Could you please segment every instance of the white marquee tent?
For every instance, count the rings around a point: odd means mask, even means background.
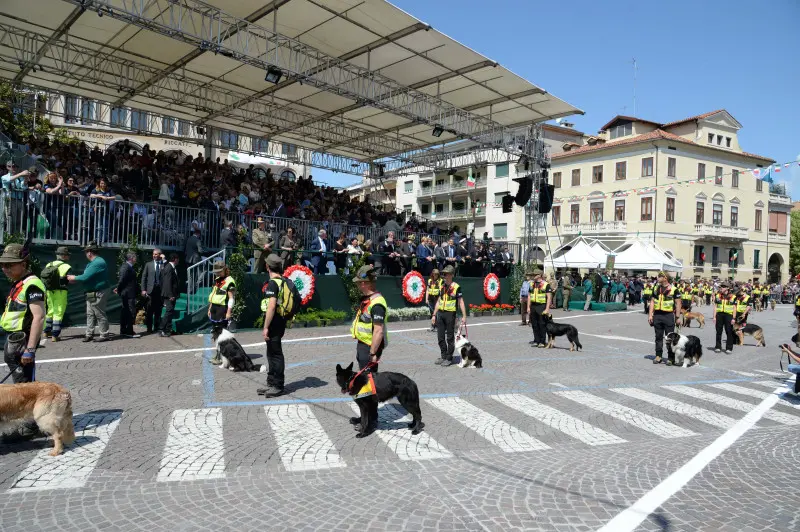
[[[603,245],[597,242],[590,244],[583,236],[578,238],[564,245],[544,260],[545,265],[549,265],[553,268],[591,268],[604,267],[606,262],[607,251],[603,249]]]
[[[613,252],[616,254],[614,268],[618,270],[636,270],[681,272],[683,268],[682,264],[672,257],[655,243],[637,239],[623,244]]]

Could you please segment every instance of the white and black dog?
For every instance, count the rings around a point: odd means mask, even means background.
[[[460,334],[456,336],[455,345],[455,350],[461,355],[461,361],[458,366],[460,367],[482,368],[482,358],[477,348],[471,343],[467,337]]]
[[[700,340],[697,336],[691,335],[686,336],[676,332],[667,334],[666,341],[669,358],[674,360],[674,365],[686,368],[692,365],[699,365],[699,361],[702,355],[702,345]]]
[[[241,344],[237,341],[232,333],[220,325],[215,325],[212,331],[212,339],[216,345],[217,351],[222,360],[221,368],[232,371],[249,372],[267,372],[267,366],[260,364],[254,364],[251,358],[245,351]]]

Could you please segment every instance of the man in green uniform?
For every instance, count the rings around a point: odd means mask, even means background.
[[[97,342],[103,342],[109,340],[109,324],[106,312],[106,308],[110,284],[108,278],[108,271],[107,264],[103,258],[98,255],[99,249],[95,242],[91,242],[83,249],[89,263],[81,275],[67,275],[68,282],[82,281],[85,290],[87,327],[84,342],[89,342],[93,340]],[[99,333],[98,337],[94,339],[94,334],[96,327]]]
[[[0,267],[11,283],[11,287],[0,322],[0,326],[5,332],[4,359],[14,383],[26,383],[35,381],[35,355],[44,327],[46,290],[42,281],[29,270],[29,251],[19,244],[8,244],[0,256]],[[29,421],[24,424],[14,433],[3,436],[0,440],[5,443],[42,436],[35,422]]]

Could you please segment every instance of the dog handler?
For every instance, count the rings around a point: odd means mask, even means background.
[[[552,302],[552,289],[548,282],[542,279],[542,269],[536,269],[531,272],[534,279],[532,284],[533,288],[529,298],[527,311],[529,316],[532,327],[534,339],[530,344],[536,347],[545,347],[547,343],[546,338],[547,336],[544,315],[549,313]]]
[[[46,312],[45,335],[54,342],[59,341],[63,319],[66,312],[68,299],[68,292],[67,288],[69,283],[67,277],[71,267],[68,263],[70,256],[69,248],[61,246],[56,249],[56,259],[45,266],[45,269],[50,268],[56,270],[58,277],[58,288],[53,287],[47,290],[46,295]]]
[[[4,360],[10,372],[14,383],[26,383],[35,381],[35,355],[44,327],[46,290],[43,282],[29,270],[29,251],[19,244],[8,244],[0,256],[0,267],[12,284],[0,321],[0,325],[5,331]],[[35,422],[31,421],[21,426],[17,432],[1,439],[6,443],[20,439],[29,439],[41,435]]]
[[[267,386],[263,391],[263,395],[268,398],[280,396],[284,393],[285,363],[281,342],[286,329],[286,320],[279,309],[279,298],[284,296],[284,281],[282,277],[283,267],[283,261],[277,254],[270,254],[265,261],[270,279],[265,290],[266,305],[263,332],[263,337],[266,343],[266,356],[268,365]],[[261,390],[257,391],[261,394]]]
[[[215,277],[213,289],[209,295],[209,305],[207,314],[210,321],[217,323],[224,321],[225,327],[229,328],[232,316],[232,311],[235,304],[236,284],[225,262],[220,260],[213,263],[213,273]],[[210,361],[211,364],[220,365],[222,361],[218,351]]]
[[[716,295],[713,319],[715,323],[716,334],[715,345],[715,352],[721,352],[721,339],[723,328],[725,329],[726,337],[726,345],[725,354],[731,354],[733,347],[734,335],[733,324],[737,314],[737,307],[735,297],[728,293],[729,287],[725,282],[719,286],[718,291]]]
[[[358,310],[351,327],[351,335],[357,340],[356,353],[356,360],[361,371],[371,362],[374,364],[369,371],[378,372],[378,363],[388,342],[388,331],[385,325],[388,311],[388,306],[383,296],[376,289],[377,274],[372,265],[363,265],[357,272],[353,281],[359,289],[362,295]],[[361,423],[361,417],[354,417],[349,420],[352,425],[357,425]]]
[[[668,275],[662,271],[657,276],[658,283],[654,290],[649,306],[648,320],[655,332],[655,357],[652,363],[657,364],[662,363],[663,346],[665,334],[674,332],[676,322],[681,313],[681,305],[680,292],[670,282]],[[668,358],[667,365],[674,365],[674,358]]]
[[[434,309],[434,316],[430,322],[437,325],[438,339],[438,344],[440,348],[441,357],[435,361],[435,364],[445,367],[452,365],[452,360],[455,347],[455,327],[457,304],[462,314],[461,322],[462,326],[466,326],[466,312],[461,287],[453,281],[454,269],[452,265],[448,265],[442,271],[445,280]]]

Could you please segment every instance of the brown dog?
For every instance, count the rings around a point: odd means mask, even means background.
[[[45,382],[34,382],[30,383],[10,384],[0,385],[0,429],[5,425],[13,425],[30,419],[34,419],[42,432],[52,435],[54,442],[54,448],[50,455],[57,456],[63,451],[63,444],[69,445],[75,441],[71,396],[69,391],[57,384]]]
[[[701,328],[704,327],[705,321],[704,315],[701,313],[689,312],[685,312],[682,316],[682,327],[690,327],[691,320],[693,319],[699,322]]]

